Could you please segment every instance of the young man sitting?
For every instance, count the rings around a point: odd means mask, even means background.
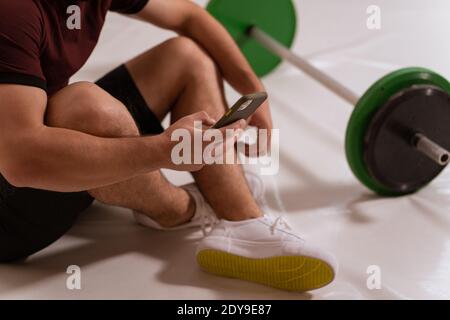
[[[30,0],[26,1],[1,1],[0,6],[0,168],[1,175],[0,226],[0,261],[7,262],[25,258],[45,248],[66,233],[81,212],[91,205],[94,199],[107,204],[132,209],[139,223],[152,228],[168,230],[201,226],[215,220],[212,230],[200,243],[197,255],[198,261],[205,270],[216,274],[249,280],[284,289],[302,291],[322,287],[334,279],[336,265],[332,256],[308,244],[294,233],[281,218],[275,219],[265,215],[258,203],[262,187],[258,176],[245,173],[240,165],[174,165],[171,159],[171,133],[181,128],[194,132],[194,121],[202,121],[207,128],[224,114],[228,107],[224,96],[223,81],[228,81],[239,93],[246,94],[264,90],[263,86],[226,30],[202,8],[187,0]],[[82,82],[69,85],[69,78],[82,67],[96,45],[108,10],[136,16],[152,24],[175,31],[180,35],[153,48],[113,70],[95,83]],[[159,171],[163,168],[192,172],[196,184],[179,187],[170,184]],[[273,129],[269,106],[266,102],[247,124],[263,129]],[[67,7],[75,4],[80,10],[80,27],[69,28]],[[160,123],[169,112],[173,126],[164,131]],[[244,129],[246,121],[236,123],[224,129]]]

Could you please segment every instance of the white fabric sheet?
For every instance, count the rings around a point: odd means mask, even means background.
[[[80,220],[70,233],[23,264],[0,266],[0,298],[79,299],[105,298],[110,299],[235,299],[395,299],[410,298],[439,299],[450,298],[450,172],[446,172],[426,189],[412,196],[398,199],[383,199],[372,194],[354,178],[347,165],[344,153],[344,131],[352,108],[289,65],[284,64],[264,80],[271,95],[275,123],[281,130],[281,168],[278,176],[265,178],[267,185],[266,198],[273,213],[282,214],[309,240],[334,252],[340,261],[340,271],[334,283],[326,288],[305,294],[288,293],[254,284],[221,278],[203,273],[197,266],[194,256],[196,242],[200,239],[202,233],[188,231],[165,233],[145,229],[135,224],[128,210],[95,204]],[[445,0],[426,1],[412,0],[305,0],[296,2],[300,21],[295,50],[360,94],[382,75],[397,68],[416,65],[432,68],[450,79],[450,23],[448,17],[450,2]],[[72,79],[93,81],[122,62],[168,38],[174,34],[110,13],[99,45],[86,66]],[[375,31],[366,29],[366,8],[372,4],[380,5],[382,12],[382,30]],[[69,291],[66,287],[68,265],[79,265],[82,271],[82,290]],[[369,290],[366,285],[368,275],[366,271],[371,264],[381,267],[382,290]],[[171,181],[180,184],[190,180],[189,175],[167,172]],[[230,102],[238,96],[228,89]]]

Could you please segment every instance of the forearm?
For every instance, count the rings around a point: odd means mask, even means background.
[[[18,148],[15,148],[13,158],[16,162],[12,167],[15,172],[11,175],[18,178],[18,182],[22,186],[61,192],[74,192],[92,189],[112,184],[129,179],[135,176],[159,169],[164,166],[164,163],[159,136],[153,137],[124,138],[112,139],[99,138],[78,132],[64,129],[43,127],[21,135],[17,139]]]
[[[185,35],[195,40],[206,49],[219,66],[224,77],[236,90],[243,94],[247,94],[257,91],[263,91],[264,87],[237,45],[226,29],[215,19],[204,10],[196,10],[191,16],[186,23],[184,30]]]

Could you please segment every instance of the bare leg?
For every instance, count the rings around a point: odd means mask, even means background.
[[[221,77],[212,61],[195,43],[185,38],[176,38],[161,45],[130,61],[127,66],[141,91],[154,112],[161,120],[172,110],[172,121],[184,116],[204,109],[217,119],[223,114],[226,108]],[[131,116],[121,103],[93,84],[81,83],[67,87],[50,99],[46,117],[46,125],[71,129],[103,137],[118,137],[138,135],[138,131]],[[89,191],[97,200],[109,204],[137,210],[151,217],[165,227],[170,227],[179,225],[190,220],[195,210],[194,202],[187,192],[170,184],[160,172],[154,172],[111,186]],[[193,175],[200,189],[219,217],[231,220],[241,220],[261,216],[260,210],[252,197],[241,169],[237,164],[228,166],[211,166]]]
[[[78,83],[65,88],[55,95],[49,102],[46,117],[46,124],[55,127],[67,128],[102,137],[121,137],[138,136],[139,132],[131,116],[122,104],[100,88],[92,84],[86,83]],[[170,227],[185,223],[191,219],[195,209],[194,202],[185,190],[176,187],[169,183],[159,171],[157,171],[108,187],[89,191],[92,196],[98,200],[107,204],[124,207],[140,211],[148,215],[165,227]]]
[[[216,66],[209,56],[194,42],[185,38],[175,38],[147,52],[127,63],[127,67],[140,90],[156,115],[162,119],[170,110],[172,123],[182,117],[200,111],[206,111],[213,117],[218,119],[224,114],[227,107],[223,91],[223,80]],[[231,220],[243,220],[260,217],[262,213],[252,196],[240,165],[213,165],[193,174],[199,188],[206,199],[220,218]],[[166,94],[169,87],[171,92]]]

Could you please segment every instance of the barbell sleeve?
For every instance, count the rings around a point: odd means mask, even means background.
[[[359,96],[349,89],[317,68],[301,57],[295,54],[275,39],[257,27],[254,26],[249,29],[249,36],[255,40],[261,45],[272,53],[289,62],[317,81],[340,97],[355,107],[359,100]]]
[[[427,156],[436,163],[442,166],[448,165],[450,161],[450,152],[445,149],[424,135],[417,132],[414,139],[414,144],[417,150]]]

